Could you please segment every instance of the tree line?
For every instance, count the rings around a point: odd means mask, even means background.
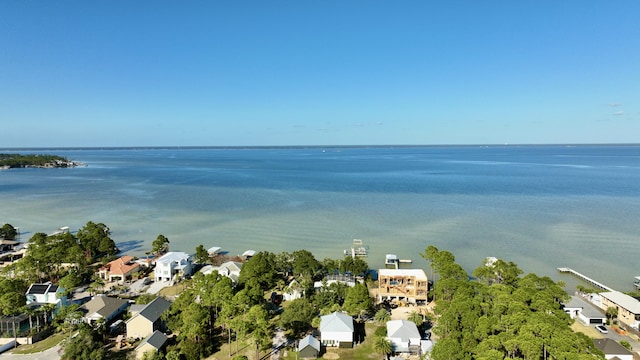
[[[440,278],[434,285],[435,311],[437,323],[432,332],[440,337],[432,350],[432,359],[503,359],[507,358],[524,359],[603,359],[605,355],[595,347],[592,339],[571,329],[572,319],[564,312],[562,304],[571,298],[564,290],[562,281],[557,283],[548,277],[540,277],[534,274],[521,275],[522,271],[513,263],[500,260],[484,263],[473,272],[473,279],[456,263],[452,253],[429,246],[422,255]]]
[[[19,168],[30,166],[42,167],[47,166],[65,167],[73,163],[64,157],[55,155],[37,154],[29,154],[25,155],[21,154],[10,154],[4,153],[0,155],[0,167]]]

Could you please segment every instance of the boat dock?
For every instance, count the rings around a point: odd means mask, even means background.
[[[594,286],[607,291],[614,291],[613,289],[603,284],[584,275],[570,268],[563,267],[557,268],[557,270],[562,273],[569,273],[577,277],[583,281],[588,283]]]
[[[344,255],[347,256],[351,256],[352,258],[359,257],[366,257],[367,255],[367,247],[365,246],[363,241],[359,239],[353,239],[353,241],[352,246],[350,250],[344,250]]]
[[[399,268],[399,264],[402,263],[412,263],[412,259],[400,259],[394,254],[387,254],[385,257],[385,265],[388,266],[393,266],[397,269]]]

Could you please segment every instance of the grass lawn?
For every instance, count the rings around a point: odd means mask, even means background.
[[[383,355],[375,351],[373,346],[374,342],[374,332],[378,325],[371,323],[366,323],[365,326],[366,335],[365,340],[361,343],[356,345],[351,349],[344,349],[328,348],[320,359],[337,360],[335,359],[346,360],[361,360],[382,359],[386,359]],[[281,357],[285,360],[296,360],[296,352],[291,349],[286,352],[286,356]]]
[[[184,291],[185,285],[183,284],[178,284],[173,286],[164,288],[159,291],[158,295],[168,298],[171,298],[175,296]]]
[[[51,348],[58,344],[69,335],[65,333],[56,333],[41,341],[37,342],[34,344],[21,345],[16,349],[11,352],[17,354],[28,354],[40,352]]]

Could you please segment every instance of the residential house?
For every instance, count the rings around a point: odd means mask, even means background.
[[[328,287],[333,284],[336,283],[345,285],[349,287],[354,287],[358,280],[353,275],[349,274],[331,274],[326,276],[320,281],[314,282],[314,289],[317,291],[322,291],[326,287]]]
[[[604,312],[610,307],[616,308],[618,311],[617,320],[627,325],[637,329],[640,322],[640,301],[626,294],[616,291],[609,291],[607,292],[602,292],[593,296],[599,296],[599,298],[596,302]]]
[[[144,339],[135,349],[136,359],[142,359],[146,353],[156,353],[162,350],[166,345],[168,340],[167,336],[160,331],[156,330],[151,334]]]
[[[19,244],[21,244],[17,241],[4,239],[0,239],[0,254],[5,252],[9,252],[13,251],[15,247]]]
[[[131,317],[126,323],[127,337],[136,339],[140,338],[144,338],[150,335],[155,331],[163,328],[161,319],[161,315],[170,307],[171,303],[163,298],[159,297],[149,303],[139,312]]]
[[[572,319],[576,319],[586,325],[594,325],[606,323],[606,318],[600,310],[595,307],[595,306],[579,296],[571,296],[571,300],[563,305],[564,310]]]
[[[334,312],[334,313],[327,315],[321,317],[320,327],[321,337],[321,341],[324,346],[333,347],[349,348],[353,347],[354,331],[354,325],[352,317],[344,313],[338,312]]]
[[[26,304],[56,304],[58,308],[62,305],[67,305],[66,296],[64,296],[64,289],[60,287],[49,282],[45,283],[35,283],[31,285],[28,289],[26,293]]]
[[[381,302],[385,300],[392,300],[411,303],[424,303],[427,301],[428,289],[428,279],[423,269],[380,269],[378,272],[378,281],[379,285],[378,292],[378,300]]]
[[[303,358],[308,358],[317,359],[321,351],[321,347],[320,342],[316,338],[311,335],[307,335],[306,337],[300,340],[297,349],[298,353],[298,357]]]
[[[296,280],[295,279],[290,282],[290,283],[283,291],[283,299],[286,301],[294,300],[300,298],[302,298],[304,294],[304,289],[302,285]]]
[[[155,277],[155,282],[168,282],[177,277],[183,277],[191,275],[193,269],[191,256],[183,252],[169,252],[156,260]]]
[[[116,281],[123,281],[131,278],[134,273],[140,271],[141,265],[135,261],[135,257],[126,255],[108,263],[99,269],[97,273],[99,277],[103,280],[111,282]]]
[[[406,320],[391,320],[386,323],[387,333],[387,339],[391,342],[392,351],[396,353],[418,353],[420,348],[421,340],[419,330],[414,322]]]
[[[605,359],[633,360],[633,353],[624,347],[614,340],[609,338],[604,338],[600,339],[594,339],[594,345],[605,354]]]
[[[83,314],[83,321],[90,324],[94,323],[100,319],[104,319],[105,323],[107,323],[126,311],[129,306],[129,301],[122,299],[113,297],[101,296],[97,296],[86,303],[82,305],[79,309]]]
[[[243,264],[244,263],[232,261],[228,261],[218,266],[207,265],[200,270],[204,275],[208,275],[214,271],[217,271],[220,275],[228,277],[235,283],[237,283]]]

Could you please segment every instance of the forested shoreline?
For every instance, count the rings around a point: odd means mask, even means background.
[[[45,154],[16,154],[0,153],[0,168],[26,168],[30,167],[43,168],[64,168],[75,167],[81,165],[81,162],[72,161],[62,156]]]

